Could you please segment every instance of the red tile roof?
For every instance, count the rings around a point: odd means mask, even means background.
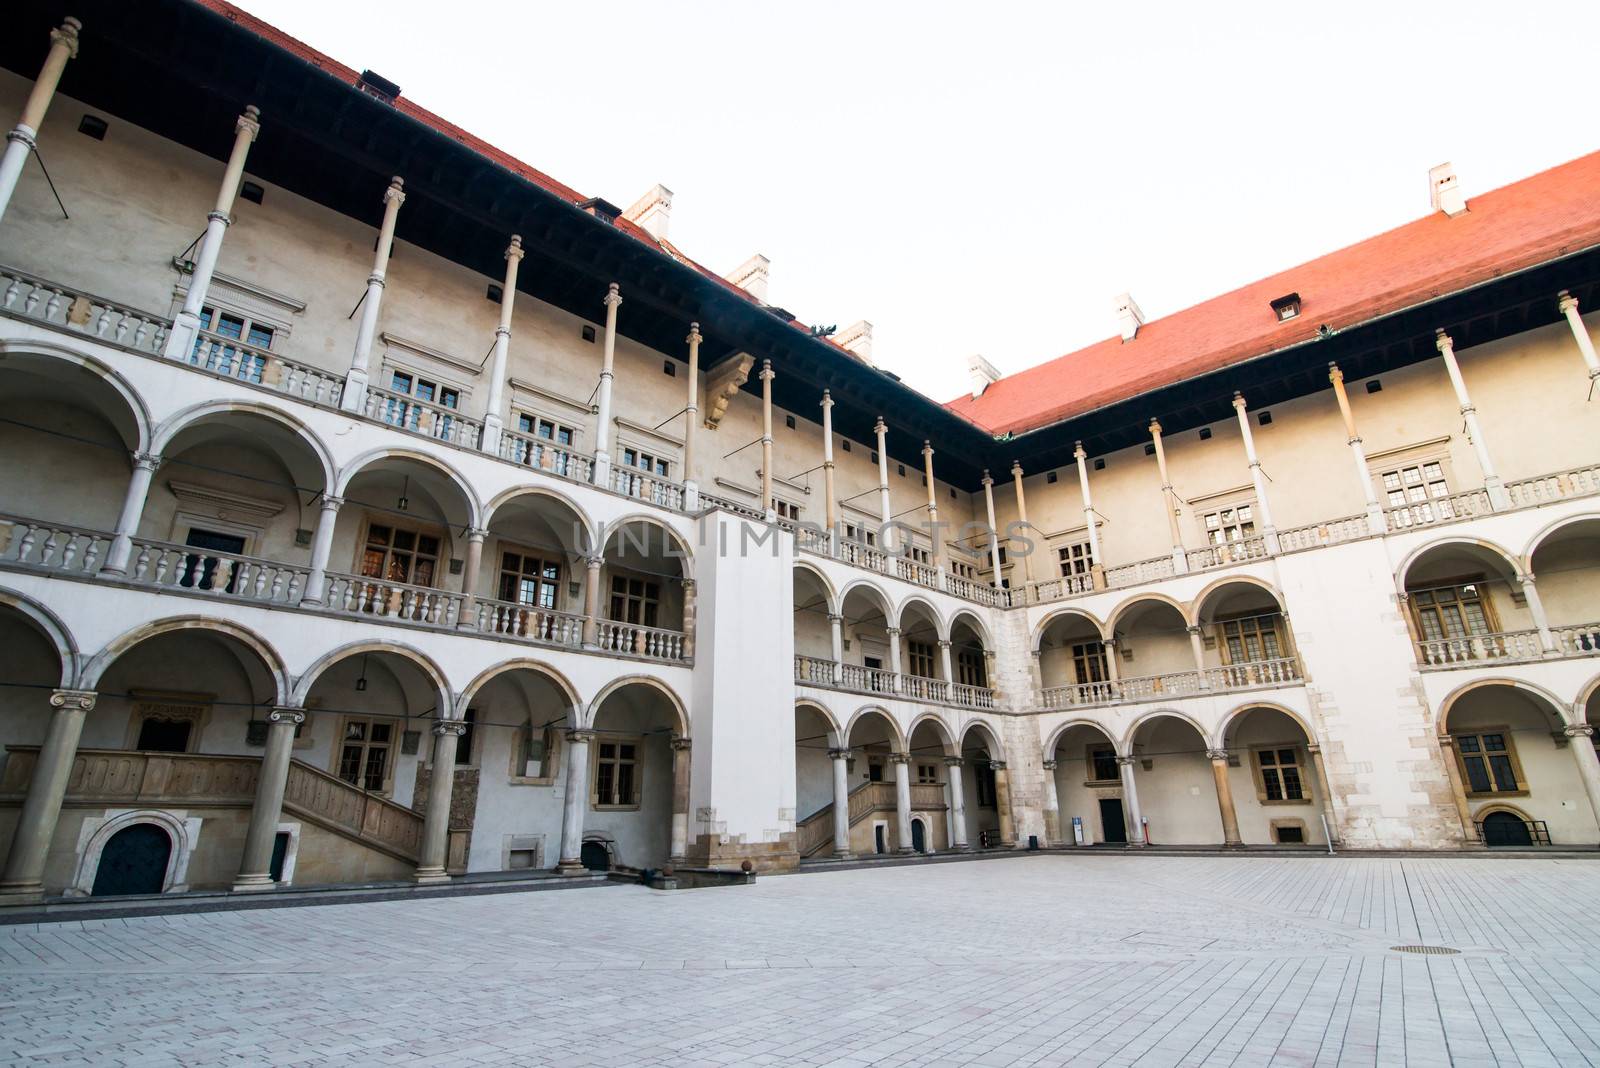
[[[964,395],[946,407],[996,435],[1032,430],[1314,338],[1321,323],[1338,330],[1600,243],[1600,155],[1598,151],[1468,201],[1469,212],[1450,219],[1439,212],[1142,326],[1134,340],[1124,343],[1119,335],[999,380],[976,399]],[[1268,302],[1293,292],[1302,296],[1301,315],[1287,322],[1276,321]]]

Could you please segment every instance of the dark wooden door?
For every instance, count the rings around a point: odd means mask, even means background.
[[[1126,844],[1128,839],[1122,801],[1117,798],[1103,798],[1098,800],[1104,841],[1113,844]]]
[[[140,823],[123,829],[111,837],[103,847],[91,896],[107,896],[160,893],[163,888],[171,847],[170,837],[164,829],[154,824]]]
[[[1526,821],[1509,812],[1499,811],[1488,814],[1483,821],[1483,833],[1485,845],[1491,847],[1528,847],[1532,845],[1532,838]]]
[[[592,841],[583,843],[581,848],[580,859],[584,868],[594,871],[604,872],[609,871],[611,864],[610,854],[603,843]]]
[[[926,848],[925,827],[923,821],[919,820],[912,821],[912,843],[914,850],[918,853],[926,853]]]

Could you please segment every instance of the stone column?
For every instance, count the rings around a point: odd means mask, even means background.
[[[892,552],[899,542],[891,525],[893,519],[888,484],[888,461],[886,447],[886,425],[880,415],[875,424],[876,448],[878,460],[880,511],[881,521],[880,546],[887,552]]]
[[[822,398],[823,464],[825,521],[830,554],[837,551],[836,543],[841,534],[838,528],[838,509],[835,484],[835,469],[832,422],[832,410],[834,403],[828,390],[824,389]]]
[[[1593,390],[1593,381],[1600,377],[1600,358],[1596,354],[1596,349],[1579,312],[1578,300],[1563,289],[1558,295],[1558,307],[1568,323],[1585,364],[1591,381],[1591,394]],[[0,205],[1,213],[4,205]]]
[[[428,790],[428,805],[425,815],[415,881],[422,884],[448,882],[450,878],[446,871],[450,812],[458,741],[465,733],[467,724],[458,720],[439,720],[433,726],[434,739],[431,775]]]
[[[594,555],[585,557],[584,606],[584,619],[582,631],[582,642],[585,647],[591,649],[599,648],[598,626],[600,618],[601,578],[602,556]]]
[[[683,595],[683,637],[682,654],[684,659],[693,660],[696,643],[695,639],[697,620],[697,584],[695,579],[682,579],[681,584]]]
[[[988,470],[984,469],[982,477],[989,533],[989,545],[994,578],[993,587],[1000,590],[1003,586],[998,534],[993,495],[993,480]]]
[[[492,455],[499,455],[501,435],[504,425],[503,405],[507,373],[508,352],[519,264],[524,255],[520,235],[513,235],[505,252],[506,268],[502,290],[499,321],[496,331],[491,360],[481,448]]]
[[[670,742],[673,758],[672,814],[670,848],[670,857],[673,862],[681,862],[686,855],[690,795],[691,739],[674,736]]]
[[[895,769],[897,840],[896,854],[914,854],[911,820],[910,785],[910,754],[901,752],[890,753],[890,759]]]
[[[828,616],[830,627],[832,665],[831,674],[832,680],[835,685],[842,683],[842,654],[843,648],[842,629],[843,615],[830,612]]]
[[[763,359],[761,371],[758,376],[762,386],[762,479],[761,483],[763,512],[768,522],[775,521],[776,515],[773,494],[772,384],[775,374],[772,370],[770,359]]]
[[[1063,844],[1056,777],[1057,761],[1053,759],[1043,760],[1043,787],[1042,796],[1045,839],[1043,843],[1046,847]]]
[[[1241,393],[1235,391],[1233,403],[1240,428],[1255,493],[1257,510],[1266,550],[1270,555],[1277,555],[1280,550],[1277,531],[1272,518],[1265,477],[1253,443],[1253,435],[1250,427],[1246,402]]]
[[[1549,626],[1548,619],[1537,588],[1534,573],[1528,572],[1521,576],[1521,583],[1529,611],[1538,632],[1542,650],[1545,656],[1553,657],[1561,655]]]
[[[602,363],[598,386],[593,477],[594,484],[609,488],[611,484],[610,473],[611,469],[610,444],[612,416],[612,397],[617,317],[621,301],[619,283],[612,282],[602,303],[606,307]]]
[[[889,647],[891,676],[890,689],[894,692],[899,692],[902,688],[901,676],[903,672],[902,666],[901,631],[898,627],[888,627],[886,633]]]
[[[53,710],[18,819],[0,885],[0,902],[36,899],[42,896],[44,868],[74,762],[76,751],[86,716],[94,707],[98,695],[91,691],[61,689],[53,691],[48,699]]]
[[[225,233],[231,222],[231,211],[240,185],[249,148],[259,132],[259,110],[251,104],[236,121],[234,142],[214,207],[207,217],[207,225],[197,247],[193,270],[183,306],[177,315],[164,347],[165,357],[180,360],[189,360],[200,325],[200,316],[216,266]]]
[[[1160,477],[1163,508],[1168,522],[1174,570],[1178,575],[1188,572],[1187,557],[1183,541],[1179,519],[1181,505],[1168,474],[1161,426],[1157,419],[1152,419],[1149,425]]]
[[[1034,560],[1036,555],[1043,549],[1028,521],[1024,489],[1023,470],[1019,462],[1014,461],[1011,468],[1017,505],[1019,523],[1026,533],[1028,540],[1027,551],[1023,557],[1023,565],[1027,582],[1030,588],[1037,582],[1037,578]]]
[[[461,630],[478,630],[477,602],[479,579],[484,544],[488,531],[480,528],[469,528],[467,547],[463,570],[462,587],[463,599],[457,626]]]
[[[853,855],[850,849],[850,834],[848,761],[852,751],[847,748],[830,748],[828,754],[832,761],[833,785],[833,831],[834,845],[833,856],[837,859],[850,859]]]
[[[1493,509],[1502,510],[1510,507],[1510,499],[1496,471],[1473,404],[1470,398],[1453,349],[1453,339],[1440,328],[1436,333],[1436,346],[1442,357],[1459,404],[1461,413],[1483,474],[1485,489]]]
[[[1204,656],[1204,643],[1202,629],[1198,626],[1192,625],[1187,628],[1193,657],[1197,674],[1197,685],[1202,689],[1209,689],[1209,681]]]
[[[585,870],[580,860],[583,841],[583,826],[589,800],[589,745],[596,733],[592,730],[570,729],[565,733],[568,744],[567,775],[565,787],[560,856],[557,872],[564,875],[581,875]]]
[[[1137,758],[1130,755],[1117,755],[1117,760],[1121,775],[1128,826],[1128,841],[1130,846],[1141,848],[1147,845],[1142,814],[1138,801],[1134,770],[1134,765]]]
[[[991,760],[990,764],[995,776],[995,790],[1001,845],[1009,847],[1016,843],[1007,767],[1004,761]]]
[[[307,605],[319,605],[324,602],[326,587],[326,572],[336,526],[338,511],[344,502],[342,498],[326,495],[322,499],[317,527],[313,539],[309,572],[300,603]]]
[[[1340,842],[1333,802],[1320,745],[1315,743],[1308,743],[1307,747],[1312,762],[1316,788],[1320,799],[1330,843],[1336,847]]]
[[[367,289],[361,305],[361,317],[353,353],[351,369],[347,375],[341,398],[341,408],[347,412],[362,413],[366,410],[368,387],[370,383],[369,363],[372,344],[375,336],[399,209],[404,200],[403,178],[393,177],[383,197],[384,212],[379,231],[372,269],[367,280]]]
[[[1347,433],[1347,439],[1355,465],[1357,477],[1365,500],[1369,531],[1374,534],[1384,534],[1387,529],[1383,508],[1377,498],[1375,486],[1364,450],[1363,442],[1357,431],[1342,372],[1335,363],[1329,362],[1329,376]]]
[[[1587,723],[1563,726],[1563,732],[1570,741],[1568,746],[1577,764],[1586,795],[1598,824],[1600,824],[1600,759],[1593,744],[1594,726]]]
[[[118,575],[126,574],[131,553],[132,539],[137,532],[154,472],[161,462],[161,457],[147,453],[133,453],[134,464],[111,546],[101,570],[101,574]]]
[[[927,510],[934,565],[939,575],[939,588],[943,588],[943,577],[946,569],[945,558],[945,540],[941,530],[938,515],[936,482],[934,477],[933,460],[934,451],[929,441],[925,440],[922,450],[927,486]],[[997,567],[995,586],[1000,586],[1000,578]]]
[[[1120,673],[1118,657],[1118,640],[1114,638],[1102,639],[1102,643],[1107,673],[1107,681],[1113,692],[1117,692],[1120,680]]]
[[[239,873],[233,885],[235,891],[270,889],[275,885],[271,875],[271,864],[286,786],[296,729],[305,719],[305,711],[295,708],[275,708],[267,715],[268,733],[259,773],[255,797],[247,829]]]
[[[965,852],[970,850],[967,835],[963,774],[964,760],[959,756],[945,756],[944,763],[947,768],[948,789],[950,802],[948,826],[951,848],[956,851]]]
[[[700,507],[698,481],[695,476],[694,455],[695,437],[698,427],[699,350],[702,340],[698,322],[692,322],[686,340],[688,347],[687,395],[682,477],[685,496],[685,507],[689,512],[697,511]]]
[[[1238,847],[1242,845],[1229,776],[1229,755],[1227,749],[1209,749],[1207,755],[1210,760],[1214,777],[1215,787],[1223,828],[1226,847]]]
[[[1083,510],[1089,542],[1091,558],[1091,572],[1094,588],[1105,589],[1104,564],[1098,535],[1096,518],[1093,506],[1086,461],[1087,457],[1081,441],[1075,442],[1074,455],[1079,479]]]
[[[952,643],[949,639],[939,639],[938,643],[940,654],[940,663],[944,680],[953,686],[957,681],[954,673],[951,653]]]
[[[1446,734],[1438,737],[1442,758],[1462,830],[1463,841],[1467,846],[1480,844],[1479,839],[1467,800],[1455,749],[1454,737]]]
[[[76,18],[66,17],[60,27],[51,31],[49,48],[46,58],[32,87],[16,126],[8,133],[6,149],[0,159],[0,220],[3,218],[28,157],[35,147],[37,134],[67,62],[78,54],[78,36],[83,24]]]

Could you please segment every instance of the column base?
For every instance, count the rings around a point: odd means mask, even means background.
[[[1235,841],[1231,842],[1224,842],[1222,848],[1226,850],[1241,850],[1245,848],[1244,844],[1240,841]]]
[[[414,882],[420,885],[428,885],[449,883],[452,877],[446,873],[443,868],[419,868],[414,875]]]
[[[561,860],[556,869],[557,874],[563,876],[575,876],[589,874],[589,870],[579,860]]]
[[[856,858],[856,854],[848,850],[841,851],[835,850],[831,855],[831,859],[843,861],[846,860],[851,860]]]
[[[278,885],[268,873],[259,875],[242,875],[237,878],[231,888],[233,892],[256,892],[276,889]]]
[[[0,887],[0,906],[38,904],[44,900],[45,894],[42,884],[13,884]]]
[[[898,847],[894,850],[894,855],[901,856],[907,856],[916,855],[917,851],[913,848],[908,846]]]

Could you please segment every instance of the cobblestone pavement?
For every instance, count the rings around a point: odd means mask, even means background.
[[[829,1065],[1600,1064],[1600,860],[1198,858],[1097,856],[1037,857],[768,878],[753,886],[662,893],[631,887],[0,927],[0,1064],[204,1064]],[[1411,955],[1390,951],[1402,943],[1451,947],[1459,955]]]

